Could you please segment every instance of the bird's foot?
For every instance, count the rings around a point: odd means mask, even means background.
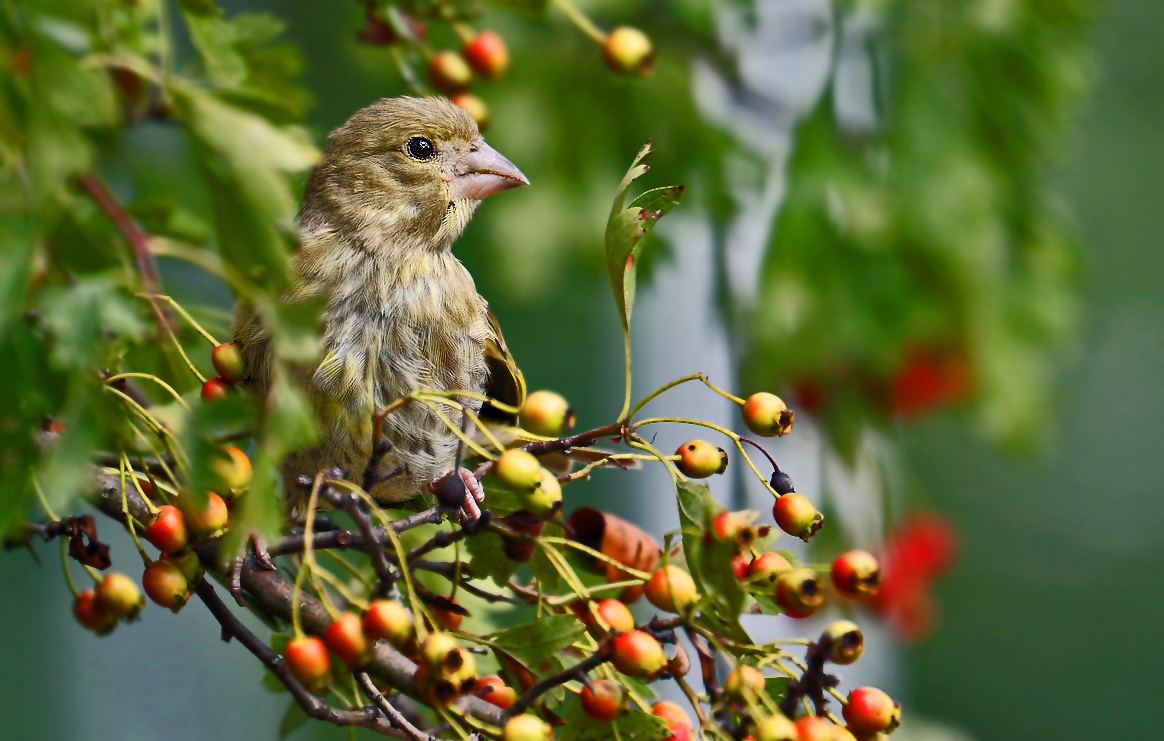
[[[480,522],[483,514],[480,505],[485,500],[484,488],[469,469],[461,467],[447,474],[434,483],[433,487],[441,504],[459,513],[461,521],[469,525]]]
[[[242,588],[241,581],[243,569],[248,559],[254,558],[263,569],[269,571],[276,571],[277,569],[267,548],[265,540],[260,537],[251,535],[247,544],[232,562],[228,582],[228,590],[240,606],[245,606],[245,601],[242,596]]]

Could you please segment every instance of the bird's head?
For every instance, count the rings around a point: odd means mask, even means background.
[[[300,214],[301,225],[308,228],[327,226],[372,250],[381,245],[447,250],[462,232],[481,199],[507,189],[528,184],[526,177],[507,159],[484,142],[471,115],[445,98],[403,98],[383,99],[359,111],[334,133],[309,181]]]

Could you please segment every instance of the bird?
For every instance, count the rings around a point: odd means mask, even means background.
[[[417,390],[474,392],[520,408],[526,385],[485,298],[478,293],[473,278],[452,250],[483,198],[530,183],[517,167],[485,142],[469,112],[442,97],[398,97],[379,100],[356,112],[332,134],[307,182],[298,215],[299,246],[292,258],[286,302],[321,299],[319,357],[291,369],[292,380],[310,401],[318,433],[317,443],[288,455],[282,469],[289,515],[302,520],[307,498],[301,478],[338,468],[348,476],[371,469],[369,493],[378,503],[400,504],[430,496],[437,480],[463,481],[462,517],[471,522],[480,516],[484,490],[467,469],[457,468],[459,437],[429,407],[412,402],[386,414],[375,431],[377,412]],[[271,336],[255,309],[244,304],[236,312],[235,335],[255,393],[263,398],[272,391],[273,358]],[[481,402],[465,395],[456,399],[471,411],[484,413]],[[461,411],[450,406],[442,410],[453,424],[463,425]]]

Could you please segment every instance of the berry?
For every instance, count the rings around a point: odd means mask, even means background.
[[[685,475],[692,478],[700,479],[709,477],[714,474],[723,474],[728,465],[728,455],[722,448],[718,448],[708,442],[700,440],[693,440],[681,445],[676,451],[676,455],[680,457],[676,464],[679,470]]]
[[[806,497],[800,494],[792,493],[781,496],[773,505],[773,516],[776,522],[785,533],[798,537],[807,542],[815,533],[819,531],[823,523],[823,517]]]
[[[856,550],[843,553],[834,560],[832,567],[832,582],[840,594],[853,599],[860,599],[875,596],[879,590],[882,582],[882,575],[876,558],[867,552]]]
[[[445,93],[454,93],[469,87],[472,82],[472,71],[463,57],[454,51],[444,50],[436,53],[430,58],[428,66],[428,75],[434,86]]]
[[[145,538],[163,553],[174,554],[181,552],[188,546],[189,536],[183,514],[176,507],[169,505],[164,505],[158,508],[158,512],[153,521],[146,529],[144,533]]]
[[[604,60],[609,68],[621,74],[647,75],[651,70],[656,59],[649,37],[637,28],[624,26],[616,28],[610,32],[602,45],[602,53]]]
[[[691,741],[693,736],[690,721],[686,712],[677,704],[667,701],[659,701],[651,705],[651,714],[664,720],[673,735],[668,741]]]
[[[541,468],[539,484],[535,488],[518,493],[519,497],[525,510],[531,514],[539,517],[547,515],[560,506],[562,499],[561,485],[554,474],[547,469]]]
[[[843,707],[843,715],[850,729],[855,732],[866,733],[892,732],[900,722],[900,707],[884,692],[874,687],[859,687],[849,693],[848,701]]]
[[[189,585],[195,585],[203,572],[202,565],[198,557],[195,553],[189,551],[176,555],[163,553],[160,560],[170,563],[178,567]]]
[[[754,697],[764,692],[765,680],[761,671],[751,666],[741,664],[733,669],[728,675],[724,683],[724,691],[726,695],[740,701],[746,701],[748,697]]]
[[[463,108],[468,112],[475,121],[479,131],[484,131],[488,125],[490,118],[490,112],[485,102],[478,97],[465,92],[461,92],[452,96],[451,100],[454,104]]]
[[[820,644],[825,648],[828,660],[839,665],[847,665],[856,662],[863,653],[863,635],[857,625],[851,621],[843,620],[829,624],[820,638]]]
[[[770,482],[770,486],[780,495],[788,494],[794,492],[795,490],[791,477],[783,471],[773,472]]]
[[[747,527],[745,522],[732,512],[722,511],[715,515],[712,521],[711,531],[718,540],[724,541],[735,540],[743,529]]]
[[[519,420],[521,427],[530,433],[546,437],[558,437],[574,426],[575,415],[565,398],[554,392],[546,390],[538,390],[529,395],[521,408]]]
[[[634,630],[635,624],[632,614],[625,604],[615,599],[604,599],[595,606],[595,612],[611,631],[622,633]]]
[[[382,599],[372,601],[362,617],[362,627],[365,635],[373,639],[382,639],[399,648],[407,643],[414,635],[415,628],[412,616],[399,601]]]
[[[124,574],[117,572],[113,572],[104,576],[95,588],[97,603],[101,610],[117,618],[131,618],[137,615],[144,606],[146,600],[134,581]]]
[[[692,577],[685,571],[673,565],[668,565],[655,571],[645,587],[645,594],[649,602],[659,609],[676,613],[685,612],[698,601],[699,595]]]
[[[619,635],[614,639],[612,661],[616,669],[622,673],[635,678],[648,678],[662,670],[666,664],[666,659],[661,645],[652,635],[640,630],[634,630]]]
[[[507,47],[503,39],[497,34],[491,31],[482,31],[465,43],[462,48],[462,54],[475,71],[487,78],[492,79],[497,77],[505,72],[509,64],[509,55]]]
[[[830,722],[820,716],[803,716],[796,721],[795,725],[798,735],[798,741],[855,741],[851,734],[845,729]]]
[[[73,613],[76,620],[84,627],[100,635],[104,635],[112,631],[116,626],[118,617],[103,610],[98,603],[95,589],[88,589],[81,592],[75,597],[73,605]]]
[[[299,682],[312,689],[317,689],[328,682],[330,671],[330,661],[325,643],[315,636],[304,636],[290,640],[284,650],[284,659],[290,672]]]
[[[189,596],[189,585],[180,568],[173,563],[166,561],[155,561],[147,566],[143,574],[142,581],[144,590],[149,598],[157,604],[167,608],[176,613],[184,606]]]
[[[503,729],[502,741],[553,741],[553,732],[551,727],[543,721],[535,716],[524,714],[511,717],[506,723]]]
[[[774,715],[756,719],[755,741],[798,741],[798,734],[795,724],[783,715]]]
[[[200,396],[203,401],[215,401],[225,399],[230,391],[227,382],[218,377],[212,377],[203,384],[200,392]]]
[[[181,493],[177,499],[177,506],[181,512],[189,529],[197,536],[209,538],[219,535],[225,530],[229,513],[224,501],[217,493],[207,491],[205,504],[200,507],[193,500],[189,493]]]
[[[454,637],[447,633],[439,632],[433,632],[426,637],[421,646],[421,655],[427,665],[433,668],[440,668],[444,662],[446,656],[457,649],[459,645]]]
[[[747,399],[742,409],[745,425],[755,434],[763,437],[784,436],[791,431],[794,419],[794,414],[778,396],[765,392],[758,392]]]
[[[451,630],[458,630],[463,620],[464,616],[458,612],[443,608],[433,604],[430,608],[432,615],[439,624],[446,629]],[[459,604],[454,600],[450,600],[454,605]]]
[[[473,688],[474,693],[486,701],[502,709],[507,709],[513,705],[517,698],[516,690],[510,687],[498,676],[491,675],[477,680]]]
[[[596,719],[604,721],[612,721],[619,713],[623,703],[623,690],[617,683],[609,680],[593,680],[593,691],[588,687],[584,686],[579,696],[583,710],[590,716]]]
[[[228,342],[217,345],[213,350],[211,356],[213,367],[221,379],[229,383],[238,383],[246,379],[246,365],[236,342]]]
[[[502,453],[495,461],[493,467],[493,473],[500,484],[506,488],[516,492],[523,492],[533,489],[540,483],[543,469],[536,457],[526,451],[518,449],[510,449]]]
[[[788,560],[778,553],[770,551],[766,551],[747,565],[747,577],[749,581],[758,583],[763,582],[775,583],[780,573],[792,568]]]
[[[812,569],[796,568],[784,572],[777,578],[776,593],[776,601],[789,617],[802,618],[811,615],[824,603],[824,587],[822,579]]]
[[[371,646],[363,631],[360,617],[354,613],[344,611],[338,617],[327,626],[324,635],[324,640],[328,648],[350,667],[358,667],[367,661],[371,653]]]
[[[228,499],[232,499],[238,491],[244,489],[249,486],[253,478],[253,469],[250,461],[244,452],[234,446],[225,446],[221,449],[224,454],[213,458],[210,465],[222,485],[220,494]]]
[[[738,553],[732,556],[730,563],[733,572],[738,580],[743,580],[746,576],[750,563],[747,557],[743,553]]]

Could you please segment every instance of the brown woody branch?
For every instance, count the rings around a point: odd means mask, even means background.
[[[599,438],[612,436],[619,437],[625,432],[624,425],[617,423],[599,427],[571,436],[550,440],[532,442],[519,448],[530,453],[536,457],[555,452],[567,453],[575,447],[590,447],[597,443]],[[485,461],[477,466],[473,475],[480,481],[493,466],[494,461]]]

